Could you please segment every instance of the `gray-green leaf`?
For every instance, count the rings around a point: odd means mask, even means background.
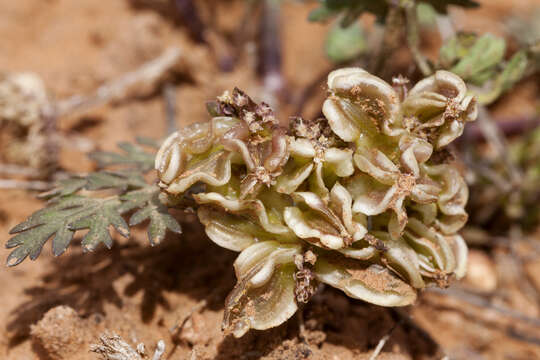
[[[154,168],[154,154],[147,152],[141,147],[135,144],[124,142],[118,144],[118,147],[123,150],[123,153],[107,152],[94,152],[89,156],[96,161],[100,167],[105,167],[115,165],[128,165],[145,172]]]
[[[127,201],[125,206],[128,207],[132,206],[141,208],[131,216],[129,223],[130,226],[138,225],[144,221],[149,220],[150,222],[148,226],[148,238],[152,246],[159,244],[165,237],[167,230],[169,230],[175,233],[181,233],[181,228],[178,222],[168,212],[167,207],[160,202],[157,191],[150,193],[146,191],[139,191],[125,195],[122,199]]]
[[[129,231],[125,222],[117,211],[117,207],[121,204],[120,200],[116,197],[105,199],[94,199],[75,195],[71,195],[60,199],[49,206],[34,213],[24,222],[16,226],[9,232],[16,235],[6,243],[6,248],[15,248],[8,257],[7,262],[8,266],[13,266],[19,264],[28,256],[34,261],[39,255],[42,248],[48,239],[53,237],[53,253],[57,256],[63,253],[71,241],[76,230],[86,228],[91,229],[83,242],[86,250],[93,250],[99,243],[105,243],[109,248],[112,244],[108,230],[109,225],[113,225],[123,236],[129,236]]]

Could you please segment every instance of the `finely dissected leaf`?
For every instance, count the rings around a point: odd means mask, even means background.
[[[122,149],[125,153],[103,152],[94,152],[89,156],[96,161],[100,167],[105,167],[113,165],[128,165],[136,168],[142,171],[148,171],[154,168],[154,154],[147,152],[141,147],[135,144],[124,142],[118,144],[118,147]]]
[[[84,187],[88,190],[96,190],[116,188],[124,191],[129,188],[139,188],[144,187],[147,185],[140,173],[134,172],[113,172],[103,171],[89,174],[87,178],[87,183]]]
[[[50,190],[44,193],[40,194],[39,198],[52,199],[63,197],[74,194],[82,189],[91,190],[117,189],[121,191],[126,191],[127,189],[140,188],[147,186],[146,182],[139,172],[131,171],[118,171],[114,172],[110,171],[104,171],[87,174],[87,177],[78,176],[71,178],[61,180],[56,182],[55,186]]]
[[[86,186],[88,182],[87,178],[81,177],[74,177],[70,178],[57,181],[54,187],[50,190],[39,195],[40,198],[51,199],[51,198],[67,196],[73,194],[82,189]]]
[[[137,144],[144,145],[152,148],[158,150],[161,144],[161,141],[155,139],[142,136],[137,136],[136,139]]]
[[[57,256],[63,253],[68,247],[77,231],[87,229],[88,231],[81,241],[84,250],[94,250],[101,242],[110,249],[113,241],[109,231],[111,226],[124,237],[129,237],[130,233],[129,227],[149,219],[148,232],[149,240],[152,245],[158,244],[165,236],[167,230],[180,234],[181,228],[178,222],[169,214],[166,206],[160,202],[159,196],[160,190],[157,186],[147,184],[142,174],[154,167],[154,154],[146,151],[139,145],[127,143],[119,143],[124,153],[98,152],[91,155],[101,166],[120,165],[128,165],[128,169],[113,171],[104,170],[57,181],[52,189],[40,195],[41,198],[48,199],[48,206],[32,214],[27,220],[13,228],[10,233],[14,235],[7,243],[5,247],[14,249],[7,258],[7,266],[15,266],[28,257],[33,260],[39,256],[45,243],[51,238],[53,254]],[[137,143],[152,148],[159,148],[159,142],[146,138],[138,138]],[[105,198],[94,196],[91,192],[105,189],[116,191],[116,194]],[[130,220],[130,226],[124,219],[122,215],[137,208]],[[84,197],[79,192],[85,190]]]
[[[177,233],[181,233],[181,228],[178,222],[169,214],[166,206],[159,201],[159,188],[155,186],[144,184],[140,175],[133,175],[132,179],[121,174],[101,172],[90,174],[87,179],[82,178],[70,179],[62,182],[48,194],[52,199],[49,206],[34,213],[27,220],[13,228],[9,233],[16,235],[6,243],[6,248],[15,248],[8,257],[7,262],[8,266],[15,266],[29,256],[33,261],[37,258],[48,239],[52,237],[52,244],[53,254],[57,256],[63,253],[69,245],[76,231],[84,229],[89,230],[82,240],[82,246],[85,251],[92,251],[101,243],[110,248],[112,244],[112,240],[109,230],[111,226],[120,234],[125,237],[129,237],[130,233],[129,226],[136,225],[146,220],[150,221],[148,228],[148,236],[151,244],[155,245],[161,242],[165,236],[167,230]],[[129,184],[137,184],[136,189],[127,192],[122,195],[117,195],[102,199],[73,195],[73,193],[81,189],[95,190],[105,188],[115,188],[126,189]],[[134,209],[138,209],[131,217],[128,226],[122,215]],[[67,188],[62,188],[61,184],[65,184]]]
[[[51,205],[34,213],[24,222],[13,228],[9,234],[17,234],[7,242],[6,248],[15,248],[6,260],[9,266],[17,265],[28,256],[33,260],[38,257],[45,242],[52,237],[53,253],[58,256],[63,253],[71,241],[76,230],[88,227],[89,232],[83,240],[83,244],[87,250],[92,250],[101,242],[110,247],[112,243],[108,231],[109,225],[113,225],[122,236],[129,236],[129,230],[117,210],[121,202],[117,197],[102,199],[88,198],[76,195],[71,195],[60,199]]]
[[[129,237],[129,229],[127,224],[120,214],[118,212],[118,208],[121,202],[117,199],[112,200],[114,201],[106,202],[95,212],[89,216],[76,221],[69,225],[70,229],[75,230],[87,229],[89,230],[82,240],[83,249],[91,251],[95,249],[100,243],[104,243],[109,249],[112,245],[112,239],[109,232],[109,227],[112,225],[118,233],[125,237]]]
[[[178,222],[168,212],[168,208],[159,201],[159,191],[156,187],[156,191],[143,190],[132,192],[123,196],[122,199],[126,201],[124,207],[129,209],[137,207],[140,208],[131,217],[128,225],[133,226],[139,224],[146,220],[150,221],[148,228],[148,237],[152,246],[158,244],[164,239],[167,230],[177,233],[181,233],[181,228]]]
[[[344,28],[338,24],[334,25],[328,34],[325,46],[327,55],[333,62],[339,63],[351,60],[357,57],[367,49],[367,43],[360,25],[361,24],[355,23],[348,27]]]

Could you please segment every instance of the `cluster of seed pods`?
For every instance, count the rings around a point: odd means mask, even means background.
[[[322,108],[325,118],[309,121],[299,118],[291,119],[289,129],[281,127],[270,108],[265,103],[257,104],[238,89],[225,93],[209,106],[211,121],[191,125],[172,135],[164,142],[155,160],[163,196],[171,204],[193,203],[209,238],[221,247],[240,252],[234,264],[238,282],[226,300],[223,328],[238,337],[252,329],[266,329],[280,325],[295,313],[299,303],[307,302],[321,283],[338,288],[351,297],[383,306],[402,306],[414,303],[418,290],[430,285],[446,286],[451,278],[464,276],[468,248],[457,232],[468,219],[464,209],[468,196],[468,189],[446,146],[462,134],[466,122],[475,120],[477,111],[475,99],[468,95],[464,82],[451,72],[439,71],[408,90],[404,81],[398,81],[395,87],[359,68],[343,68],[328,75],[328,96]]]

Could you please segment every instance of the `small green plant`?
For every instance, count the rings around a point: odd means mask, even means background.
[[[155,156],[159,184],[148,184],[142,176],[154,164],[154,156],[139,145],[122,144],[123,154],[97,153],[92,156],[103,166],[124,165],[124,170],[101,171],[59,182],[54,189],[43,195],[50,203],[13,229],[6,247],[14,249],[8,258],[8,266],[16,265],[28,257],[36,259],[47,240],[52,237],[54,255],[63,254],[78,229],[89,229],[82,240],[83,250],[92,250],[101,243],[111,247],[110,225],[123,236],[129,236],[129,227],[149,219],[148,236],[152,245],[159,243],[168,230],[180,233],[180,225],[168,212],[168,208],[194,207],[209,238],[222,247],[240,252],[233,266],[239,281],[226,300],[223,329],[239,337],[251,329],[266,329],[280,325],[295,313],[299,304],[308,302],[321,282],[342,290],[351,297],[384,306],[403,306],[415,302],[416,290],[432,284],[446,287],[451,278],[464,276],[468,248],[457,232],[467,221],[466,205],[468,189],[445,147],[461,135],[465,124],[476,117],[476,103],[459,76],[440,70],[408,90],[404,78],[396,79],[395,87],[359,68],[343,68],[328,75],[329,94],[322,108],[325,118],[310,121],[295,118],[288,129],[281,126],[268,105],[256,103],[240,90],[226,92],[208,105],[211,121],[190,125],[166,139]],[[122,216],[130,213],[129,222]]]

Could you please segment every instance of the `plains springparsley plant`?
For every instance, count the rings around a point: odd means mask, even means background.
[[[168,230],[179,233],[181,225],[167,212],[170,207],[195,209],[208,237],[221,247],[240,252],[233,266],[238,282],[226,300],[223,329],[239,337],[251,329],[268,329],[282,324],[296,312],[299,305],[308,302],[321,283],[343,290],[350,297],[383,306],[405,306],[415,302],[418,290],[430,285],[447,286],[451,279],[463,277],[466,268],[467,246],[458,232],[465,224],[468,216],[464,209],[468,196],[468,188],[446,147],[463,133],[465,123],[476,119],[477,105],[459,76],[440,70],[408,89],[403,78],[396,79],[393,86],[359,68],[343,68],[328,75],[328,96],[322,107],[324,118],[309,121],[301,118],[291,119],[289,129],[282,126],[268,105],[255,102],[240,90],[226,92],[208,105],[211,121],[190,125],[166,138],[155,157],[138,145],[123,144],[124,154],[100,153],[93,156],[104,166],[124,164],[128,169],[99,172],[62,181],[46,195],[50,204],[10,231],[15,235],[6,245],[13,250],[8,259],[8,265],[16,265],[27,257],[35,259],[46,241],[52,237],[53,251],[57,256],[66,249],[78,229],[90,229],[82,240],[83,249],[91,250],[101,243],[111,247],[110,224],[123,236],[129,236],[129,227],[149,219],[148,233],[151,244],[159,243]],[[158,184],[148,184],[141,175],[150,169],[154,160],[158,178]],[[123,216],[132,213],[127,223]]]
[[[465,274],[467,247],[458,232],[468,220],[464,209],[468,196],[468,188],[446,149],[447,145],[461,135],[467,122],[475,120],[477,113],[476,100],[468,94],[464,81],[452,73],[441,70],[418,83],[409,92],[397,80],[399,90],[360,68],[345,68],[329,73],[328,80],[329,95],[322,108],[325,118],[309,121],[299,118],[291,120],[289,129],[283,128],[267,105],[256,103],[238,89],[225,93],[210,107],[213,117],[210,122],[194,124],[170,136],[161,147],[155,160],[163,202],[177,204],[187,197],[194,199],[199,217],[209,238],[221,246],[240,253],[234,264],[238,282],[226,300],[223,328],[239,338],[250,329],[266,329],[280,325],[296,312],[299,304],[308,302],[321,282],[344,291],[348,296],[383,306],[404,306],[415,302],[417,290],[432,284],[446,286],[452,277],[460,278]]]

